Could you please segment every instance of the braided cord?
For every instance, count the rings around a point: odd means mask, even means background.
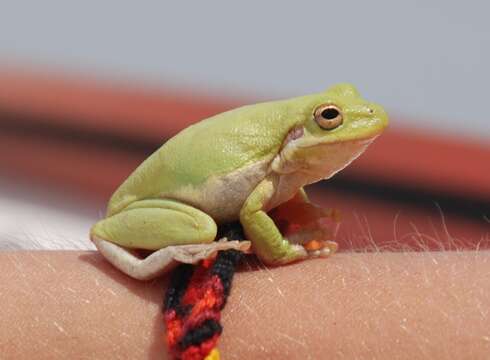
[[[169,352],[177,359],[188,360],[219,360],[219,353],[216,348],[217,342],[223,330],[220,320],[221,312],[225,305],[230,292],[235,269],[243,255],[240,251],[234,250],[219,251],[216,257],[202,261],[196,266],[182,264],[177,267],[172,274],[164,302],[164,319],[167,329],[166,340]],[[238,229],[234,227],[225,228],[225,236],[230,239],[244,238]]]

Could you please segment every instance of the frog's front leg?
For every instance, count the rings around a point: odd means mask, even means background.
[[[282,235],[272,219],[265,211],[265,207],[275,193],[273,178],[268,177],[261,182],[248,197],[243,206],[240,212],[240,221],[244,229],[245,235],[252,243],[253,250],[261,260],[268,264],[281,264],[307,258],[308,254],[304,247],[300,245],[292,245]]]
[[[121,212],[100,221],[91,229],[91,238],[103,256],[116,267],[130,276],[139,279],[151,279],[171,269],[178,262],[194,263],[209,256],[218,251],[232,248],[237,250],[246,251],[250,243],[234,241],[214,242],[217,231],[216,223],[210,216],[200,210],[177,201],[162,199],[136,201]],[[139,258],[130,249],[145,249],[157,251],[143,259]]]

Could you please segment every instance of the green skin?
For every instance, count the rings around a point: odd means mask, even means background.
[[[267,213],[271,209],[294,198],[308,201],[303,186],[332,176],[353,161],[388,124],[386,112],[378,105],[363,100],[353,86],[341,83],[324,92],[290,99],[241,107],[206,119],[187,128],[168,141],[140,165],[116,191],[109,202],[106,218],[95,224],[91,230],[91,237],[115,243],[125,248],[157,250],[168,246],[211,243],[215,240],[218,224],[231,221],[240,221],[256,255],[267,264],[281,264],[312,256],[302,245],[291,243],[285,239]],[[339,126],[327,130],[319,125],[315,110],[326,104],[335,105],[340,111],[342,122]]]

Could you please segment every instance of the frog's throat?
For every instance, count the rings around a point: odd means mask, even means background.
[[[370,144],[374,141],[377,136],[370,138],[344,142],[320,143],[313,144],[309,146],[298,146],[301,139],[291,141],[276,155],[271,164],[271,170],[279,174],[290,174],[296,172],[300,172],[306,175],[308,179],[304,185],[310,184],[323,179],[328,179],[346,167],[362,154]]]

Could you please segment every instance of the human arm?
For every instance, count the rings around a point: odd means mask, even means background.
[[[306,261],[287,266],[266,269],[248,261],[236,275],[229,301],[223,312],[224,331],[219,344],[220,351],[227,359],[250,358],[267,358],[281,355],[285,358],[324,358],[352,358],[356,356],[383,358],[458,358],[481,358],[490,352],[490,326],[488,320],[490,305],[490,251],[470,252],[338,254],[332,258]],[[2,353],[11,358],[47,357],[52,358],[162,358],[165,354],[161,305],[166,281],[139,282],[119,273],[94,252],[1,252],[0,257],[0,278],[3,302],[0,331]]]

